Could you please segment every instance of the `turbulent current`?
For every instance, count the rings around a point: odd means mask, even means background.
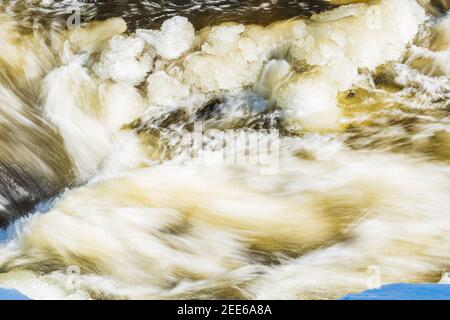
[[[0,0],[0,286],[12,287],[36,299],[332,299],[388,283],[448,282],[445,271],[450,265],[450,23],[448,0],[269,0],[104,1]]]

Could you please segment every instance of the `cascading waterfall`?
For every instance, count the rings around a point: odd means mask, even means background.
[[[334,299],[367,289],[368,270],[379,269],[381,283],[439,282],[443,271],[450,263],[450,116],[450,14],[447,0],[213,1],[128,1],[11,1],[0,1],[0,116],[0,223],[6,236],[0,236],[0,285],[16,288],[35,299],[273,299]]]

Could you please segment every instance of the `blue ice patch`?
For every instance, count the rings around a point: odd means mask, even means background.
[[[16,290],[12,289],[0,288],[0,300],[32,300]]]
[[[27,219],[27,215],[13,222],[6,227],[2,229],[0,227],[0,245],[11,239],[15,237],[16,231],[16,227],[23,223],[24,219]],[[59,199],[60,195],[59,195],[45,201],[39,202],[29,214],[28,216],[38,214],[44,214],[50,211]]]
[[[7,238],[7,234],[6,229],[0,229],[0,243],[4,242]]]
[[[341,300],[450,300],[450,285],[444,284],[392,284],[383,286],[379,289],[373,289],[357,294],[351,294],[346,296]]]

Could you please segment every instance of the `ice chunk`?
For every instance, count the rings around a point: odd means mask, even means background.
[[[209,33],[207,42],[202,46],[202,51],[211,54],[222,55],[226,54],[235,50],[241,35],[245,30],[245,25],[235,25],[229,26],[221,26],[213,27],[210,33]]]
[[[288,122],[295,128],[298,124],[300,129],[305,130],[324,131],[328,130],[339,129],[340,110],[337,104],[337,95],[338,91],[335,85],[323,79],[319,76],[313,75],[308,77],[300,77],[280,89],[276,96],[276,101],[278,105],[286,109],[286,114]]]
[[[190,87],[174,77],[169,76],[168,74],[163,71],[159,71],[150,75],[147,81],[148,85],[148,97],[151,104],[163,106],[177,107],[181,104],[182,100],[188,98],[190,94]]]
[[[165,21],[162,25],[160,31],[154,30],[144,30],[140,29],[136,31],[137,36],[143,39],[156,48],[157,54],[163,58],[168,60],[180,58],[183,54],[193,47],[195,39],[195,30],[192,24],[188,20],[187,18],[177,16]]]
[[[109,43],[108,47],[101,55],[100,60],[93,68],[97,75],[104,80],[111,79],[115,81],[125,83],[134,86],[138,85],[145,80],[146,76],[153,68],[153,63],[155,58],[155,54],[152,48],[149,48],[143,40],[139,38],[130,37],[116,36]]]

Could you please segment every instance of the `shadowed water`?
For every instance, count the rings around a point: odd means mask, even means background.
[[[68,1],[35,1],[26,3],[17,1],[3,1],[20,17],[26,20],[38,19],[42,21],[52,22],[56,19],[68,18],[75,8],[80,8],[83,22],[120,16],[124,18],[128,25],[129,30],[152,28],[156,28],[169,18],[179,15],[189,18],[196,28],[202,28],[206,26],[226,22],[231,22],[266,24],[279,20],[302,16],[307,16],[332,8],[331,4],[325,0],[274,0],[270,1],[258,0],[241,1],[235,0],[223,0],[207,1],[203,0],[147,1],[134,0],[128,1],[117,0],[107,1],[100,0]]]

